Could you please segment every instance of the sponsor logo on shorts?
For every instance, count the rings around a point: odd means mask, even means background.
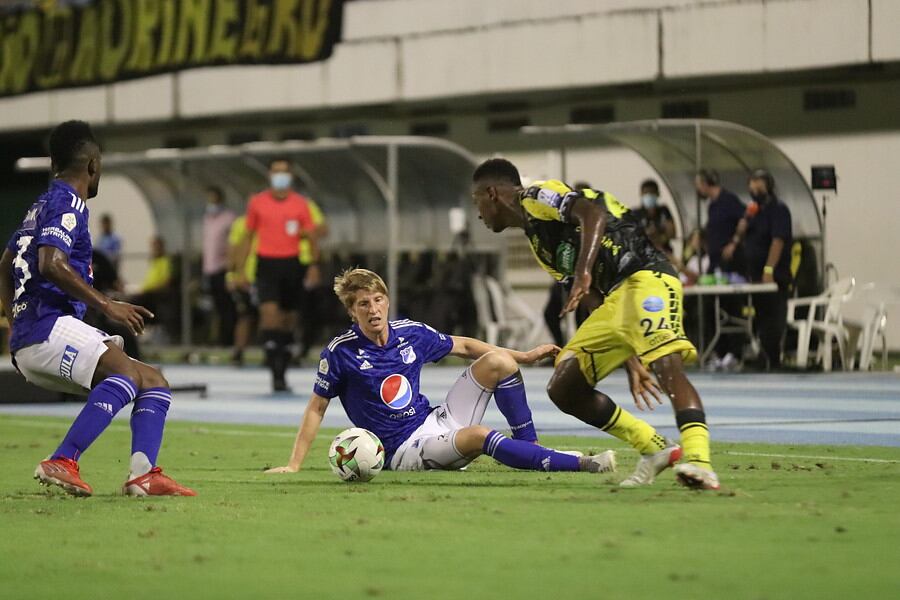
[[[79,350],[69,345],[67,345],[63,353],[59,368],[59,372],[62,377],[71,381],[75,361],[79,353]]]
[[[406,408],[411,402],[413,397],[413,390],[407,378],[401,374],[392,374],[383,380],[380,387],[380,396],[384,404],[393,409],[397,410]],[[395,416],[391,415],[392,419]]]
[[[414,348],[411,346],[400,349],[400,353],[404,364],[411,364],[415,361],[417,357]]]
[[[642,306],[645,311],[652,312],[659,312],[663,310],[665,306],[665,304],[662,298],[657,296],[649,296],[643,301]]]

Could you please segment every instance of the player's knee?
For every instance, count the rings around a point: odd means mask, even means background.
[[[495,383],[517,372],[519,368],[518,364],[509,352],[501,350],[496,350],[486,353],[476,362],[481,363],[479,371],[487,371]]]
[[[169,388],[169,383],[158,368],[146,365],[142,365],[141,374],[142,383],[139,389],[160,388]]]
[[[569,414],[575,414],[581,390],[587,386],[580,373],[576,360],[567,360],[560,363],[555,370],[547,386],[547,393],[553,403],[563,412]]]
[[[126,377],[132,381],[138,390],[142,388],[143,382],[142,374],[136,364],[133,360],[129,360],[117,370],[118,372],[114,374]]]

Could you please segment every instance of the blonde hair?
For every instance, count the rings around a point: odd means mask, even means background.
[[[341,274],[335,277],[333,290],[339,299],[348,311],[350,311],[355,301],[356,292],[361,291],[378,292],[388,295],[386,284],[380,276],[374,272],[366,269],[359,268],[345,269]]]

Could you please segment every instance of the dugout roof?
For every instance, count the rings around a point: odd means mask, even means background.
[[[386,279],[393,297],[397,290],[398,255],[401,251],[450,248],[454,237],[450,224],[449,209],[460,206],[467,212],[471,250],[499,251],[503,240],[481,227],[472,227],[477,218],[470,197],[470,180],[477,160],[465,149],[444,139],[410,136],[363,136],[309,141],[255,142],[233,146],[215,146],[185,149],[153,149],[137,152],[103,154],[103,172],[126,176],[144,194],[160,231],[180,233],[184,273],[199,248],[199,227],[205,207],[205,187],[216,184],[225,191],[227,203],[241,212],[249,196],[268,187],[268,162],[273,158],[288,158],[292,163],[296,186],[320,204],[328,219],[329,235],[322,247],[365,253],[383,253],[387,258]],[[49,158],[21,158],[16,165],[21,170],[49,170]],[[191,338],[189,331],[181,333],[187,344]],[[185,298],[188,294],[186,278],[182,278]]]
[[[779,197],[791,210],[794,236],[820,241],[822,236],[822,223],[812,191],[800,171],[774,142],[756,131],[738,124],[719,120],[661,119],[596,125],[569,125],[557,127],[525,127],[522,132],[549,141],[561,150],[564,171],[566,152],[569,148],[606,140],[630,148],[648,162],[671,192],[684,232],[689,232],[705,221],[705,206],[698,202],[694,184],[694,175],[701,168],[715,169],[721,175],[722,185],[748,201],[747,178],[754,169],[764,168],[774,176]]]

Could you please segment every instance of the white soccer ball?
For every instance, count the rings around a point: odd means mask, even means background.
[[[365,429],[354,427],[343,431],[336,436],[329,449],[329,459],[333,472],[343,480],[349,482],[365,482],[374,478],[383,469],[385,456],[383,445],[375,434]]]

